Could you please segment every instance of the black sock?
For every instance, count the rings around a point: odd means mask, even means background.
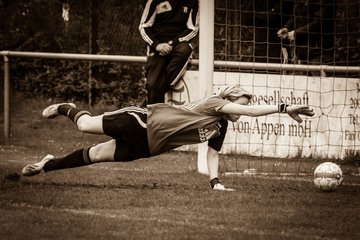
[[[61,115],[68,116],[75,124],[79,118],[80,117],[83,115],[91,115],[88,111],[76,108],[73,108],[71,105],[67,104],[63,104],[58,107],[58,113]]]
[[[210,182],[211,188],[214,188],[215,184],[220,183],[218,178],[213,178]]]
[[[89,157],[89,151],[90,147],[86,148],[77,150],[70,154],[62,158],[51,160],[46,163],[43,168],[44,172],[55,170],[78,167],[87,165],[91,164],[91,161]]]
[[[71,108],[73,108],[71,105],[67,104],[63,104],[59,106],[58,109],[58,113],[61,115],[68,116],[68,113]]]

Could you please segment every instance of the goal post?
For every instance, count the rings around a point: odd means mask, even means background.
[[[215,0],[199,0],[200,18],[199,46],[199,86],[198,97],[199,99],[213,94],[213,84],[214,62],[214,26],[215,4]],[[198,160],[197,162],[198,172],[204,174],[208,174],[207,161],[207,148],[208,150],[207,142],[198,144]]]
[[[276,115],[257,118],[243,117],[239,122],[230,124],[221,154],[242,154],[263,157],[273,157],[279,160],[267,169],[263,160],[242,162],[238,159],[232,168],[240,172],[254,167],[260,171],[272,171],[291,172],[290,160],[297,158],[313,163],[312,158],[342,159],[359,155],[360,127],[359,89],[360,59],[357,54],[360,48],[358,44],[350,44],[356,37],[353,30],[346,27],[351,21],[360,19],[359,14],[354,12],[348,13],[350,8],[359,8],[360,0],[351,0],[347,3],[336,1],[337,9],[331,10],[333,1],[319,3],[326,15],[321,19],[326,25],[333,26],[333,32],[325,32],[320,35],[327,40],[334,40],[334,44],[331,48],[326,46],[327,51],[321,52],[320,59],[314,58],[303,53],[305,61],[296,61],[296,48],[278,37],[277,32],[291,17],[296,15],[295,8],[282,2],[279,8],[249,0],[245,1],[229,0],[224,1],[208,0],[199,0],[200,8],[199,61],[198,84],[195,97],[200,98],[211,95],[223,86],[231,84],[239,84],[255,95],[252,104],[277,104],[288,100],[292,104],[307,104],[315,110],[316,116],[305,120],[303,124],[296,124],[290,117]],[[197,145],[197,164],[199,173],[207,174],[207,143]],[[308,53],[315,54],[318,50],[311,41],[308,46]],[[297,174],[304,171],[302,164],[293,164]],[[284,58],[283,47],[288,48],[289,58]],[[227,158],[226,168],[232,164]],[[346,20],[337,18],[345,14]],[[277,22],[268,20],[274,18]],[[259,162],[259,166],[253,165]]]

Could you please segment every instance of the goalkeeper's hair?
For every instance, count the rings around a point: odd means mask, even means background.
[[[228,100],[232,102],[236,101],[238,99],[243,96],[247,97],[250,101],[252,98],[252,94],[249,93],[249,92],[242,88],[238,85],[235,85],[231,86],[227,86],[220,90],[219,94],[217,95],[224,99]]]

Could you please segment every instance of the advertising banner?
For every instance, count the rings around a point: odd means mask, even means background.
[[[309,105],[316,112],[314,117],[303,117],[304,122],[298,123],[286,114],[276,114],[260,117],[254,117],[242,116],[237,122],[229,124],[227,135],[222,149],[222,153],[230,153],[245,154],[257,156],[287,158],[288,157],[308,157],[342,159],[360,154],[360,80],[356,78],[343,78],[310,76],[244,73],[232,72],[214,72],[213,86],[215,95],[223,86],[238,84],[253,94],[252,105],[276,105],[280,103]],[[168,103],[178,105],[198,99],[198,71],[188,71],[182,80],[168,94]]]

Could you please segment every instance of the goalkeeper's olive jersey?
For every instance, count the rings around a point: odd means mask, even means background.
[[[151,155],[156,155],[183,145],[186,145],[200,143],[219,136],[221,127],[226,127],[227,123],[222,126],[223,118],[226,114],[219,111],[222,107],[231,102],[216,96],[211,97],[181,106],[177,107],[162,103],[148,105],[148,109],[147,130],[149,146]]]

